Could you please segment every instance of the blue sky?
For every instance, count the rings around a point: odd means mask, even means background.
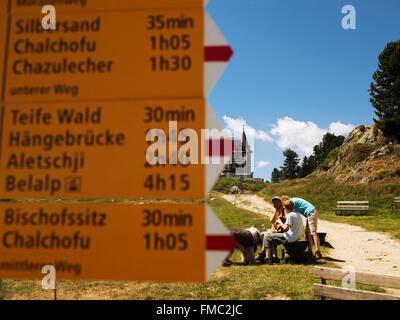
[[[400,40],[400,0],[394,0],[235,0],[210,0],[207,10],[214,19],[235,51],[235,55],[209,98],[210,103],[226,126],[240,126],[243,119],[255,135],[255,176],[270,179],[270,171],[282,163],[282,149],[289,145],[304,156],[323,133],[329,131],[337,133],[349,131],[352,125],[372,124],[374,114],[369,99],[368,88],[377,65],[378,55],[389,41]],[[356,8],[357,30],[345,30],[341,28],[342,7],[349,4]],[[257,167],[260,161],[269,162],[268,166]]]

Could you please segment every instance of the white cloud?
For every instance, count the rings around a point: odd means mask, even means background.
[[[270,134],[265,131],[261,130],[258,130],[248,125],[245,119],[241,118],[235,119],[225,115],[224,114],[223,118],[226,128],[230,130],[234,133],[235,136],[240,136],[242,133],[243,129],[243,125],[244,127],[247,137],[249,141],[255,140],[259,140],[266,143],[270,143],[274,142]]]
[[[277,121],[273,126],[270,132],[259,130],[253,127],[249,126],[244,118],[240,118],[234,119],[224,114],[223,118],[226,128],[233,132],[236,137],[240,137],[244,127],[249,142],[254,150],[254,141],[257,140],[267,143],[275,143],[280,149],[284,150],[290,148],[296,151],[301,157],[306,155],[308,156],[312,154],[314,146],[320,143],[324,135],[329,132],[334,134],[347,136],[355,127],[353,124],[344,124],[339,121],[332,122],[327,129],[321,128],[316,124],[310,121],[299,121],[287,116],[279,119]],[[257,164],[259,168],[264,168],[267,166],[266,161],[261,161]]]
[[[309,121],[307,122],[303,122],[295,120],[289,117],[278,119],[277,123],[273,127],[271,133],[276,139],[276,144],[283,150],[289,148],[291,148],[303,155],[311,155],[313,151],[313,147],[320,142],[323,136],[326,132],[326,130],[320,128],[315,124]]]
[[[266,161],[262,161],[264,160],[260,161],[257,163],[257,167],[260,168],[265,168],[269,166],[270,164],[270,162]]]
[[[352,131],[355,129],[355,126],[351,124],[344,124],[338,121],[330,124],[329,129],[330,132],[336,134],[334,135],[339,135],[346,136]]]
[[[300,156],[311,155],[313,151],[313,147],[321,142],[324,135],[329,132],[339,135],[347,135],[355,127],[350,124],[343,124],[340,122],[331,123],[328,129],[319,128],[316,124],[310,121],[306,122],[298,121],[289,117],[279,118],[270,133],[274,136],[276,144],[283,150],[291,148],[298,152]]]

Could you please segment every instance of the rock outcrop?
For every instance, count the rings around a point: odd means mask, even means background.
[[[352,131],[341,146],[337,153],[337,157],[333,164],[328,170],[329,173],[335,175],[337,182],[348,183],[369,183],[381,180],[400,177],[400,153],[395,151],[398,146],[387,143],[381,129],[380,131],[375,124],[370,126],[359,126]]]

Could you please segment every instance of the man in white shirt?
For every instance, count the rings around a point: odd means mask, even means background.
[[[294,242],[300,239],[303,231],[303,224],[301,216],[297,213],[293,211],[294,209],[294,204],[292,200],[289,200],[284,203],[284,207],[287,214],[286,223],[282,223],[279,219],[277,222],[281,227],[283,231],[282,233],[274,233],[266,235],[263,241],[263,249],[256,258],[256,261],[263,262],[267,256],[266,262],[269,264],[273,264],[272,255],[272,248],[280,244]]]

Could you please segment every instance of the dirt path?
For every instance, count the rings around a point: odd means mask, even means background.
[[[355,271],[364,272],[372,272],[400,276],[400,241],[394,240],[382,233],[365,231],[362,227],[320,220],[319,223],[319,229],[327,232],[327,241],[334,247],[330,252],[330,259],[340,260],[335,262],[343,267],[348,266],[354,267]],[[256,195],[239,195],[236,199],[236,206],[258,213],[270,216],[274,210],[271,204]],[[231,195],[224,195],[223,198],[232,203],[235,203],[235,197]]]

